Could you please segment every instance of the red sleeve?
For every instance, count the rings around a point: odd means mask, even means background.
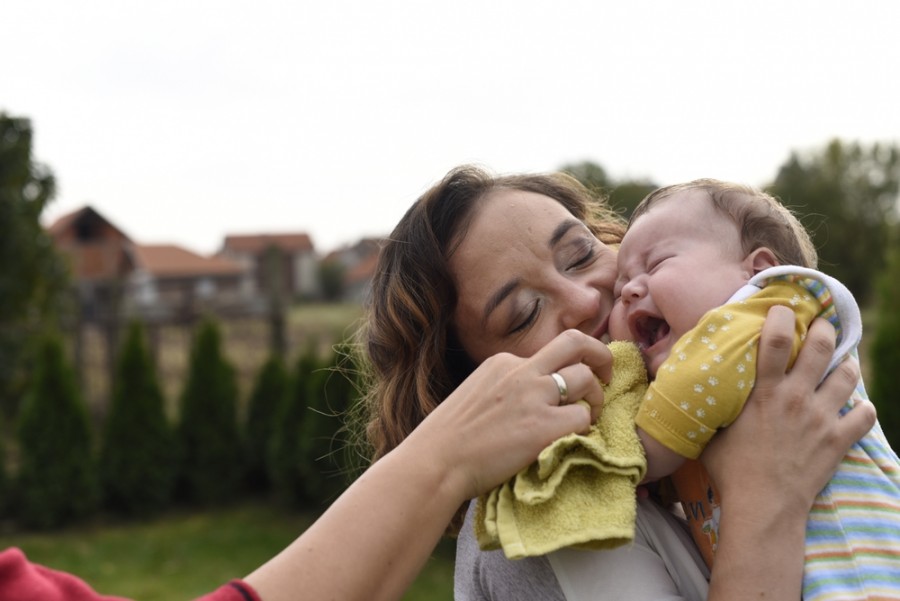
[[[0,551],[0,600],[5,601],[129,601],[122,597],[100,595],[84,582],[72,575],[29,562],[23,552],[16,547]],[[195,601],[261,601],[256,592],[247,584],[239,580],[234,580],[214,591],[200,598]]]
[[[0,598],[4,601],[128,601],[123,598],[98,594],[89,585],[72,575],[29,562],[23,552],[17,548],[11,548],[0,552]]]
[[[255,590],[247,584],[240,580],[233,580],[214,591],[195,600],[196,601],[262,601]]]

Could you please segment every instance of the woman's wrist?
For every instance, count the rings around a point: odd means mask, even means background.
[[[463,503],[478,494],[474,478],[463,457],[459,457],[449,445],[435,436],[442,436],[437,433],[430,433],[424,428],[419,427],[407,439],[384,458],[396,462],[412,480],[409,484],[417,489],[411,494],[427,496],[429,501],[444,504],[449,508],[457,508]]]
[[[743,599],[798,600],[801,594],[805,539],[806,507],[802,502],[791,506],[781,494],[763,495],[748,493],[729,498],[724,495],[721,500],[721,520],[719,526],[719,544],[710,583],[709,600],[724,599],[731,601]]]

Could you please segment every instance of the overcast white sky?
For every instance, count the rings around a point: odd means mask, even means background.
[[[817,148],[833,137],[864,142],[900,142],[900,3],[895,0],[838,1],[560,0],[146,0],[3,0],[0,40],[0,111],[33,119],[36,159],[52,167],[60,193],[45,214],[48,220],[89,203],[141,243],[175,242],[203,254],[217,250],[225,233],[306,231],[322,254],[366,235],[386,235],[414,199],[453,166],[476,161],[498,171],[548,171],[581,159],[599,162],[614,178],[645,177],[662,184],[707,176],[761,185],[772,179],[791,151]]]

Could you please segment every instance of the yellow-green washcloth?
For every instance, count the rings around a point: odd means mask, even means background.
[[[573,434],[560,438],[542,451],[535,462],[504,484],[479,498],[476,510],[475,533],[482,549],[503,549],[507,557],[514,559],[545,554],[567,546],[595,549],[611,548],[633,541],[636,515],[636,487],[646,473],[646,461],[635,429],[634,418],[647,386],[646,370],[638,348],[631,342],[612,342],[609,347],[613,354],[613,375],[609,384],[604,386],[605,398],[601,416],[586,435]]]

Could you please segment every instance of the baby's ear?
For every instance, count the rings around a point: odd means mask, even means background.
[[[774,253],[768,247],[760,247],[751,252],[744,260],[743,264],[751,276],[756,274],[766,269],[780,265]]]

